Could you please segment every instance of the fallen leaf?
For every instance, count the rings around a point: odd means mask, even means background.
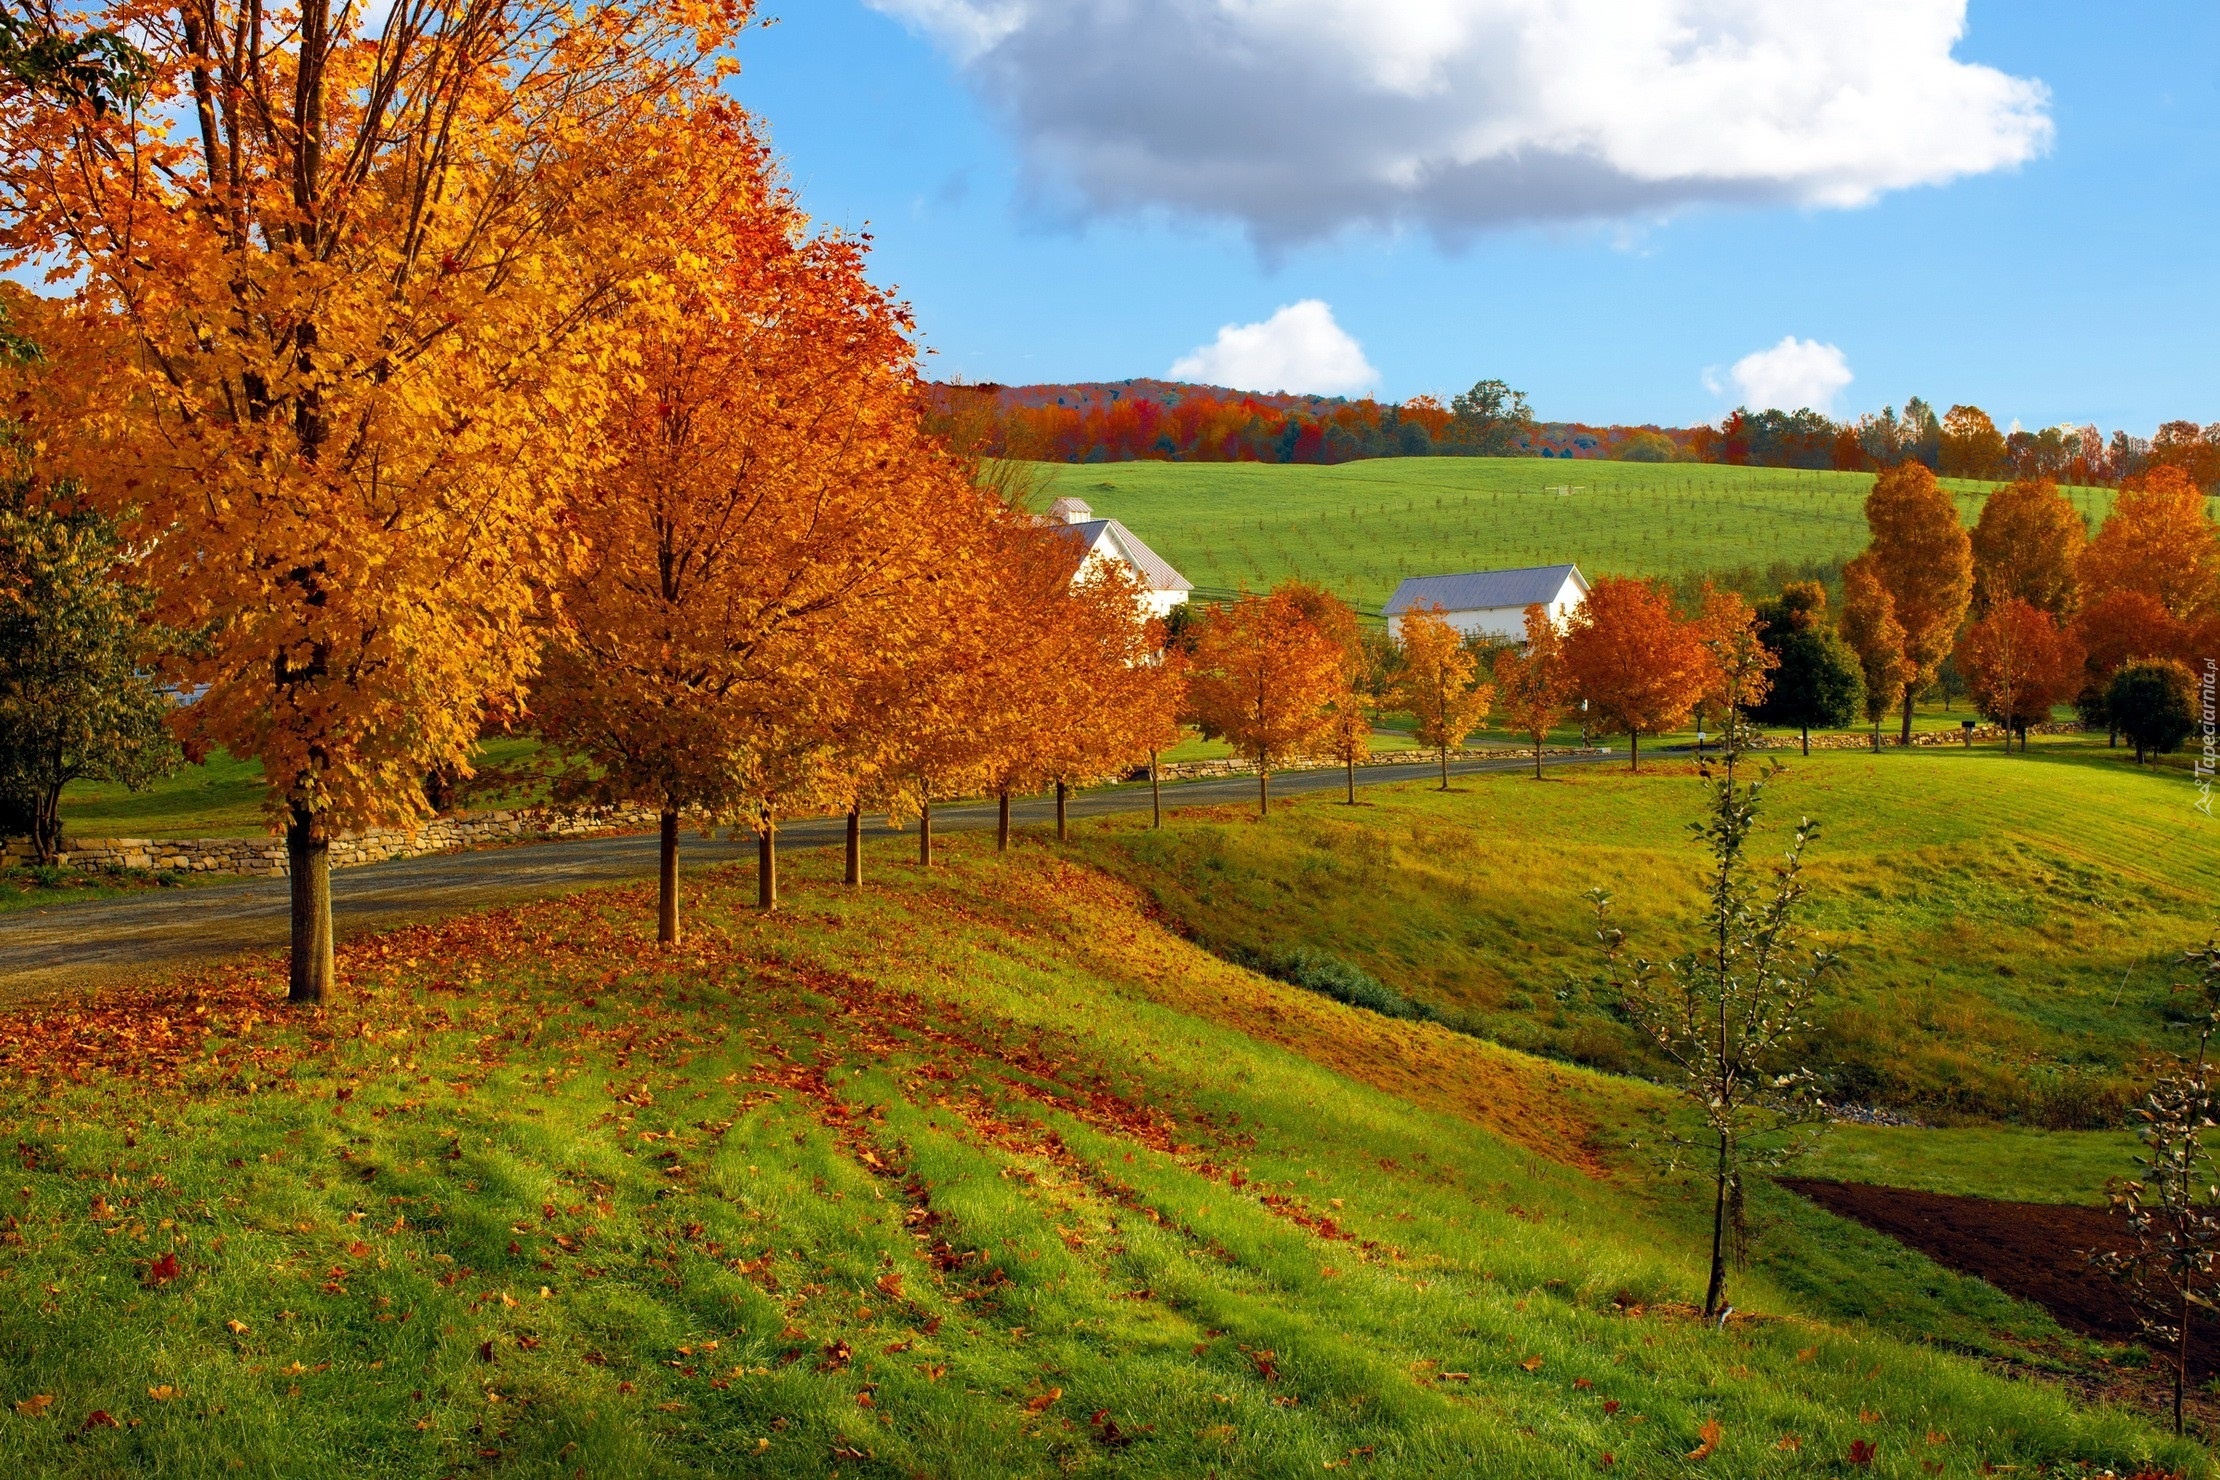
[[[1801,1363],[1808,1363],[1815,1359],[1818,1354],[1818,1348],[1814,1346],[1800,1349],[1797,1354],[1797,1360]]]
[[[120,1423],[105,1410],[96,1409],[87,1415],[80,1428],[88,1431],[97,1428],[121,1428]]]
[[[1859,1439],[1852,1442],[1847,1461],[1853,1465],[1861,1467],[1871,1467],[1876,1454],[1876,1446],[1870,1441]]]
[[[174,1252],[166,1252],[158,1258],[150,1262],[143,1278],[147,1285],[158,1288],[180,1277],[181,1270]]]
[[[1046,1392],[1028,1400],[1025,1406],[1029,1412],[1042,1412],[1060,1399],[1062,1392],[1061,1387],[1053,1387]]]
[[[1522,1369],[1530,1373],[1537,1371],[1544,1365],[1544,1359],[1537,1354],[1526,1358],[1518,1364]]]
[[[242,1335],[247,1333],[250,1329],[247,1324],[236,1319],[226,1321],[226,1326],[234,1335]]]
[[[1575,1390],[1586,1390],[1594,1388],[1592,1380],[1585,1378],[1576,1378],[1573,1383]]]
[[[169,1401],[177,1395],[174,1387],[167,1384],[148,1387],[148,1396],[156,1401],[165,1402]]]
[[[1708,1420],[1699,1430],[1700,1444],[1685,1456],[1690,1460],[1702,1460],[1708,1458],[1715,1450],[1722,1436],[1722,1427],[1716,1419]]]
[[[1801,1449],[1803,1442],[1799,1436],[1792,1434],[1784,1434],[1776,1444],[1776,1449],[1786,1452],[1797,1452]]]
[[[14,1405],[18,1413],[28,1417],[36,1417],[42,1415],[53,1402],[53,1394],[39,1394],[18,1402]]]

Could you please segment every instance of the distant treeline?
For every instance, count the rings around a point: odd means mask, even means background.
[[[2113,484],[2162,466],[2180,466],[2206,491],[2220,489],[2220,422],[2169,421],[2148,438],[2117,429],[2108,437],[2093,425],[2001,430],[1982,408],[1958,404],[1939,414],[1921,398],[1842,422],[1815,411],[1735,410],[1715,425],[1684,427],[1596,425],[1536,420],[1522,395],[1499,381],[1483,381],[1446,405],[1426,395],[1398,404],[1366,399],[1260,394],[1146,379],[1122,382],[1008,387],[991,384],[932,386],[942,418],[969,443],[1011,457],[1073,464],[1141,460],[1333,464],[1371,458],[1418,456],[1523,456],[1870,471],[1918,460],[1945,477],[2044,478],[2071,484]]]

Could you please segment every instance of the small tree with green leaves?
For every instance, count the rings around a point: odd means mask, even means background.
[[[2215,1268],[2220,1255],[2220,1179],[2204,1137],[2215,1128],[2215,1097],[2209,1060],[2210,1044],[2220,1025],[2220,939],[2184,955],[2198,979],[2174,989],[2197,994],[2199,1013],[2190,1023],[2196,1035],[2196,1051],[2156,1082],[2136,1116],[2145,1150],[2137,1159],[2145,1171],[2139,1179],[2114,1182],[2108,1189],[2112,1206],[2124,1216],[2131,1243],[2124,1249],[2095,1252],[2091,1261],[2119,1281],[2135,1310],[2140,1328],[2172,1370],[2174,1432],[2182,1433],[2192,1322],[2196,1313],[2220,1310]]]
[[[0,799],[7,815],[0,828],[28,836],[41,863],[52,863],[62,845],[59,806],[63,788],[76,779],[112,780],[137,790],[175,769],[180,751],[165,722],[172,702],[151,676],[156,634],[143,620],[151,599],[125,578],[126,561],[110,522],[89,510],[32,503],[18,484],[0,497]]]
[[[1726,1275],[1730,1254],[1739,1260],[1747,1239],[1743,1181],[1750,1170],[1778,1165],[1801,1147],[1803,1131],[1822,1115],[1815,1078],[1799,1057],[1812,1032],[1811,1007],[1835,955],[1805,945],[1796,923],[1808,889],[1802,875],[1803,854],[1818,832],[1815,821],[1800,819],[1790,845],[1762,884],[1746,856],[1766,785],[1778,767],[1746,786],[1735,779],[1735,752],[1727,752],[1724,774],[1711,782],[1707,815],[1689,828],[1707,851],[1706,902],[1697,937],[1683,953],[1661,963],[1627,955],[1625,933],[1612,922],[1610,894],[1592,889],[1598,941],[1604,956],[1603,988],[1618,1011],[1677,1071],[1676,1089],[1700,1119],[1700,1129],[1668,1134],[1666,1161],[1670,1168],[1700,1167],[1713,1187],[1712,1250],[1704,1313],[1710,1318],[1726,1311]]]

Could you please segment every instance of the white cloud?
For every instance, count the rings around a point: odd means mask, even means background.
[[[1380,378],[1357,340],[1336,324],[1330,307],[1322,300],[1312,299],[1279,308],[1270,318],[1259,323],[1222,326],[1214,341],[1177,360],[1167,372],[1172,378],[1250,391],[1343,394],[1364,390]]]
[[[1831,411],[1835,398],[1854,378],[1843,351],[1835,345],[1798,339],[1791,334],[1772,347],[1745,355],[1730,368],[1729,377],[1742,405],[1751,409]],[[1706,370],[1702,381],[1715,394],[1723,394],[1727,388],[1715,371]]]
[[[1159,207],[1238,220],[1267,243],[1318,237],[1353,223],[1420,225],[1449,237],[1515,222],[1650,217],[1699,201],[1856,207],[1887,191],[2015,166],[2043,152],[2053,135],[2044,85],[1952,56],[1965,28],[1965,0],[869,0],[935,37],[1015,128],[1037,180],[1075,190],[1082,205],[1109,212]]]

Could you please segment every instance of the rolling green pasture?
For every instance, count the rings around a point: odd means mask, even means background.
[[[1333,466],[1142,462],[1043,467],[1047,480],[1036,502],[1071,494],[1130,527],[1209,596],[1267,587],[1291,575],[1319,582],[1374,614],[1404,576],[1573,561],[1588,575],[1698,576],[1741,572],[1748,579],[1795,578],[1833,571],[1865,546],[1863,509],[1871,475],[1698,465],[1516,459],[1410,458],[1369,460]],[[2070,496],[2094,526],[2110,508],[2110,489],[2073,489]],[[1948,479],[1969,525],[1991,484]]]
[[[1514,810],[1539,810],[1672,898],[1655,847],[1689,812],[1694,789],[1661,776],[1635,786],[1598,777],[1527,792],[1503,777],[1441,802],[1411,788],[1354,822],[1308,801],[1261,826],[1228,817],[1175,818],[1157,855],[1123,825],[1083,826],[1077,849],[952,837],[929,875],[874,847],[867,891],[839,888],[836,856],[797,852],[782,913],[757,916],[745,868],[689,876],[687,945],[656,950],[646,888],[609,890],[346,942],[341,999],[319,1013],[287,1012],[274,961],[0,1010],[0,1113],[17,1144],[0,1252],[0,1448],[21,1472],[60,1476],[1305,1475],[1568,1477],[1600,1473],[1738,1476],[2212,1472],[2205,1455],[2135,1415],[2028,1376],[2094,1358],[2039,1312],[1777,1192],[1759,1190],[1762,1244],[1723,1332],[1697,1320],[1704,1206],[1615,1148],[1659,1110],[1656,1091],[1426,1025],[1386,1020],[1241,971],[1178,935],[1142,893],[1087,866],[1085,857],[1217,857],[1227,882],[1253,852],[1259,893],[1303,888],[1286,859],[1347,857],[1346,890],[1406,901],[1395,851],[1423,848],[1456,920],[1498,896],[1456,894],[1508,870],[1474,845]],[[1525,872],[1525,906],[1549,918],[1582,869]],[[1947,845],[1898,815],[1890,837],[1907,849]],[[1814,770],[1813,801],[1861,783]],[[1511,829],[1521,859],[1539,827]]]
[[[2077,738],[2040,739],[2025,757],[1994,748],[1828,753],[1790,760],[1769,790],[1762,860],[1803,814],[1822,823],[1808,860],[1815,937],[1841,952],[1844,964],[1823,1010],[1818,1057],[1835,1097],[1946,1122],[2002,1119],[2037,1126],[2117,1125],[2146,1058],[2175,1048],[2172,959],[2220,929],[2220,829],[2194,807],[2194,787],[2181,769],[2136,768],[2117,751]],[[1089,834],[1088,856],[1144,889],[1197,939],[1228,955],[1309,948],[1338,955],[1495,1042],[1623,1072],[1650,1068],[1634,1036],[1593,994],[1592,922],[1584,891],[1608,888],[1635,950],[1658,958],[1679,949],[1671,929],[1700,903],[1686,826],[1702,794],[1692,766],[1682,759],[1631,777],[1619,768],[1559,768],[1545,780],[1505,775],[1457,779],[1454,791],[1374,787],[1354,807],[1311,797],[1262,828],[1237,813],[1159,833],[1122,825]]]

